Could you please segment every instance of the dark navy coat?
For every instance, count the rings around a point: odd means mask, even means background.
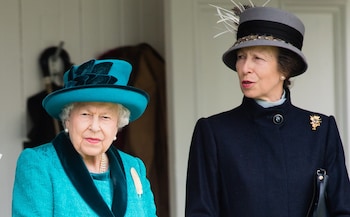
[[[314,175],[317,168],[324,167],[329,175],[329,180],[327,192],[329,197],[329,208],[334,216],[350,217],[350,183],[345,163],[343,147],[334,117],[308,111],[296,107],[291,104],[289,90],[286,90],[286,101],[281,105],[269,108],[264,108],[257,104],[254,99],[244,98],[240,106],[229,111],[206,118],[199,119],[195,127],[190,150],[187,175],[186,212],[187,217],[203,216],[240,217],[302,217],[306,216],[312,196]],[[315,119],[313,123],[310,118]]]

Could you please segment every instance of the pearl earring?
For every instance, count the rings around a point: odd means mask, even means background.
[[[285,76],[281,76],[281,80],[283,81],[287,78]]]
[[[69,132],[67,127],[66,129],[65,127],[64,132],[67,133]]]
[[[116,141],[117,139],[116,135],[113,140]]]

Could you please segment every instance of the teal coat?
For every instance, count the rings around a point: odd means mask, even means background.
[[[52,216],[57,217],[74,216],[95,217],[93,216],[112,217],[116,216],[135,217],[151,217],[156,216],[156,209],[149,181],[146,177],[146,170],[144,164],[140,159],[127,154],[120,151],[111,146],[107,153],[110,165],[109,168],[110,179],[106,179],[105,182],[97,176],[90,174],[78,153],[76,152],[68,138],[64,133],[61,133],[50,143],[34,148],[28,148],[23,151],[18,159],[13,192],[12,211],[12,217],[24,216],[47,217]],[[142,192],[136,190],[135,182],[130,172],[133,167],[136,171],[141,181]]]

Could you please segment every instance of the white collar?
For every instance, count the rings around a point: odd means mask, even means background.
[[[285,96],[286,94],[285,89],[284,91],[281,98],[279,100],[272,102],[262,100],[258,99],[255,99],[256,103],[263,107],[263,108],[267,108],[277,106],[283,104],[285,102],[286,98]]]

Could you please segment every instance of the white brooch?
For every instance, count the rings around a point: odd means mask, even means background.
[[[312,130],[316,130],[316,128],[320,126],[322,122],[321,117],[318,115],[310,115],[310,123],[312,127]]]
[[[136,192],[140,198],[143,193],[142,184],[139,176],[137,172],[133,166],[130,170],[133,181],[135,186]]]

